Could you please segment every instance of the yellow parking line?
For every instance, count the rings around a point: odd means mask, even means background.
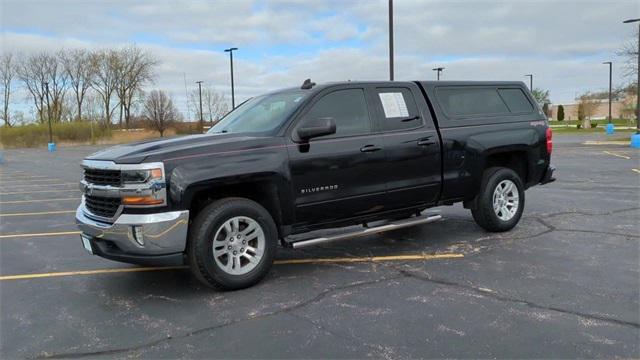
[[[464,254],[452,253],[447,253],[443,254],[433,254],[435,255],[421,254],[403,255],[391,256],[338,258],[300,259],[278,260],[273,263],[276,265],[288,265],[337,263],[353,263],[372,262],[395,261],[410,261],[463,258]],[[0,281],[33,279],[40,278],[103,274],[118,273],[141,272],[188,269],[188,266],[172,266],[168,267],[145,267],[129,268],[107,269],[89,270],[58,272],[0,276]]]
[[[6,201],[0,201],[0,204],[14,204],[29,203],[42,202],[63,201],[69,201],[74,200],[79,202],[80,198],[58,198],[56,199],[42,199],[26,200]]]
[[[32,183],[36,183],[36,182],[40,183],[45,182],[43,183],[54,181],[59,181],[59,179],[55,178],[51,178],[49,179],[44,179],[26,180],[22,180],[18,181],[16,180],[8,181],[10,182],[17,183],[15,184],[8,184],[8,182],[6,181],[1,181],[0,184],[5,185],[13,185],[20,184],[25,182]]]
[[[7,217],[26,216],[33,216],[44,215],[63,214],[74,213],[77,211],[75,210],[64,210],[62,211],[55,211],[39,212],[19,213],[1,214],[0,212],[0,217]]]
[[[74,235],[78,235],[82,232],[78,231],[67,231],[65,232],[61,232],[39,233],[32,233],[12,234],[0,235],[0,239],[9,238],[13,238],[34,237],[55,236]]]
[[[626,159],[631,159],[631,158],[625,155],[618,154],[608,151],[603,151],[603,153],[614,156]]]
[[[44,273],[30,274],[16,275],[0,276],[0,281],[13,280],[32,279],[36,278],[57,277],[67,276],[86,275],[101,274],[116,273],[139,272],[169,270],[186,269],[186,266],[174,266],[170,267],[148,267],[128,268],[104,269],[94,270],[72,271],[66,272]]]
[[[25,191],[20,191],[10,192],[0,193],[0,195],[8,195],[23,194],[40,193],[44,193],[57,192],[55,193],[64,192],[78,192],[81,190],[77,189],[57,189],[53,190],[49,189],[51,190],[45,190]]]
[[[640,169],[632,168],[631,170],[637,173],[640,173]]]

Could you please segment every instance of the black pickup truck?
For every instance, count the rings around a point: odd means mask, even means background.
[[[307,80],[301,87],[273,92],[244,102],[204,134],[117,146],[91,155],[82,162],[84,174],[81,184],[83,199],[75,215],[85,250],[105,258],[137,264],[189,264],[195,276],[206,284],[219,289],[236,289],[254,285],[268,273],[279,242],[285,246],[296,247],[434,221],[440,216],[421,213],[426,208],[462,202],[471,212],[477,224],[488,231],[506,231],[517,225],[524,208],[525,188],[554,181],[550,157],[552,150],[552,134],[545,117],[522,82],[347,82],[316,85]],[[306,239],[299,235],[323,228],[351,228],[344,234]],[[363,225],[362,230],[353,231],[354,225]]]

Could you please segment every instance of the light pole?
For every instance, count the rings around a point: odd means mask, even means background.
[[[235,107],[235,102],[234,85],[234,81],[233,60],[233,51],[239,50],[238,49],[238,48],[233,47],[224,50],[225,52],[229,52],[230,58],[230,62],[231,82],[231,87],[232,107],[232,111]]]
[[[437,78],[438,82],[440,80],[440,76],[441,72],[446,68],[443,67],[432,68],[433,71],[437,71]]]
[[[196,81],[196,82],[198,85],[199,91],[199,95],[200,123],[200,130],[202,134],[204,131],[203,111],[202,106],[202,96],[201,87],[202,81]]]
[[[629,19],[622,22],[625,23],[633,23],[638,22],[638,43],[637,78],[636,103],[636,121],[637,123],[636,134],[631,136],[631,146],[633,147],[640,148],[640,17],[635,19]]]
[[[393,27],[393,0],[389,0],[388,10],[389,12],[389,68],[389,72],[390,80],[393,81],[394,79],[394,60]]]
[[[604,62],[602,63],[609,66],[609,83],[608,104],[608,122],[606,130],[607,134],[612,134],[614,131],[614,127],[612,123],[612,62],[608,61],[609,62]]]
[[[48,151],[51,152],[55,151],[55,144],[53,143],[52,134],[52,130],[51,117],[50,110],[49,89],[49,84],[48,82],[44,82],[46,94],[47,108],[48,125],[49,131],[49,136]]]
[[[533,92],[533,74],[527,74],[523,76],[528,77],[530,78],[530,91]]]

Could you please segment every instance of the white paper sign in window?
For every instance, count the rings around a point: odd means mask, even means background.
[[[398,92],[393,93],[389,92],[387,93],[379,93],[379,97],[381,101],[384,111],[386,119],[387,118],[408,117],[409,115],[407,107],[402,93]]]

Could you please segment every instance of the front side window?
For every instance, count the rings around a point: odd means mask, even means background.
[[[509,114],[509,110],[495,88],[441,88],[436,91],[438,101],[448,115],[452,117],[461,117],[475,115],[477,116],[490,115]]]
[[[337,137],[370,133],[372,129],[367,105],[363,89],[346,89],[332,92],[324,96],[317,102],[312,107],[306,115],[304,119],[333,118],[336,124],[336,133],[327,137]]]
[[[275,130],[281,126],[287,119],[302,103],[307,94],[300,91],[290,91],[260,96],[250,99],[238,107],[226,116],[209,130],[208,133],[267,133]]]

